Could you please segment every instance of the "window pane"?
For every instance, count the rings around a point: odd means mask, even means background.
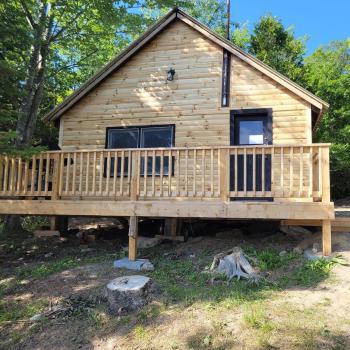
[[[264,142],[263,123],[264,122],[260,120],[258,121],[240,121],[239,126],[239,144],[243,144],[241,145],[247,144],[251,145],[258,144],[263,144]]]
[[[108,131],[108,148],[116,149],[121,148],[137,148],[138,146],[139,130],[134,128],[130,129],[117,129],[113,130],[113,129]]]
[[[172,145],[173,129],[170,125],[165,127],[152,127],[142,128],[141,133],[141,146],[142,148],[165,147],[171,147]]]

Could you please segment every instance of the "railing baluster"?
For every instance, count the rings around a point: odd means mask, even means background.
[[[74,197],[76,190],[76,171],[77,159],[76,155],[77,155],[76,151],[74,151],[73,156],[73,171],[72,188],[72,194]]]
[[[164,152],[162,149],[161,153],[160,158],[161,156],[160,161],[160,179],[159,177],[160,185],[160,195],[162,198],[163,194],[163,181],[164,165]]]
[[[234,173],[234,180],[235,192],[235,196],[239,195],[238,194],[238,149],[236,146],[235,150],[234,159],[235,166]]]
[[[294,174],[293,167],[293,162],[294,154],[293,147],[290,147],[290,162],[289,175],[290,179],[289,188],[289,197],[293,197],[293,178]]]
[[[274,164],[274,153],[275,149],[273,146],[271,149],[271,195],[273,198],[274,194],[274,167],[275,169]]]
[[[145,150],[144,155],[144,195],[146,198],[147,194],[147,179],[148,173],[147,175],[148,171],[148,154],[147,150]]]
[[[316,148],[318,149],[318,188],[319,196],[322,197],[322,185],[323,181],[322,176],[323,173],[322,166],[323,161],[322,156],[322,148],[320,147]]]
[[[18,172],[17,183],[17,187],[16,192],[19,194],[22,190],[22,160],[23,159],[19,158],[18,163]]]
[[[211,190],[211,195],[213,198],[214,194],[214,150],[212,147],[211,152],[211,170],[210,174]]]
[[[82,191],[83,175],[84,158],[84,153],[82,152],[80,152],[79,157],[80,164],[79,171],[80,169],[79,178],[79,194],[80,196],[82,195]]]
[[[172,168],[172,151],[173,150],[169,149],[169,153],[168,170],[168,196],[171,197],[172,193],[171,184]]]
[[[109,150],[107,153],[107,164],[106,181],[106,196],[109,197],[109,192],[110,192],[109,188],[110,178],[110,172],[111,168],[110,170],[111,154]]]
[[[27,160],[25,161],[24,174],[23,190],[23,194],[26,195],[28,188],[28,179],[29,165],[29,161]]]
[[[123,150],[121,156],[120,171],[120,176],[119,191],[121,196],[123,196],[124,185],[124,181],[125,165],[125,153]],[[130,163],[130,160],[129,161]]]
[[[155,150],[153,150],[152,155],[152,195],[154,198],[155,194],[155,169],[156,171],[155,166]]]
[[[176,167],[177,169],[176,174],[177,172],[176,181],[176,192],[177,196],[180,196],[181,194],[180,184],[181,172],[180,155],[180,150],[177,150],[176,161]]]
[[[118,160],[118,153],[116,150],[114,153],[114,158],[113,175],[113,195],[115,199],[117,197],[116,190],[116,185],[118,176],[117,172]],[[130,161],[130,156],[129,158],[129,163]],[[129,168],[130,170],[130,166],[129,164]]]
[[[243,172],[244,172],[243,176],[244,186],[243,185],[244,192],[244,196],[248,195],[247,194],[247,148],[244,148],[244,161]]]
[[[65,161],[64,153],[61,153],[60,158],[60,163],[59,167],[60,171],[59,178],[58,195],[59,198],[62,195],[63,185],[64,166],[64,159]],[[54,166],[54,170],[55,172],[55,168]]]
[[[309,187],[308,194],[311,199],[313,196],[313,148],[311,145],[309,148]]]
[[[89,186],[90,164],[90,152],[87,152],[86,170],[85,189],[85,193],[88,197],[89,193]]]
[[[46,165],[45,180],[45,191],[44,189],[46,196],[48,193],[48,187],[50,172],[50,153],[47,153],[46,161]]]
[[[252,179],[253,193],[255,197],[256,193],[256,149],[254,146],[253,151],[253,156],[252,154],[253,160],[253,164]]]
[[[265,189],[266,191],[265,186],[265,160],[266,162],[265,155],[265,147],[262,147],[262,156],[261,154],[262,162],[262,178],[261,176],[262,180],[262,195],[265,196]]]
[[[36,157],[34,154],[32,157],[32,164],[31,181],[31,191],[30,189],[31,194],[33,194],[35,190],[35,179],[36,163]]]
[[[299,150],[300,156],[300,161],[299,168],[300,166],[299,173],[299,197],[302,197],[303,195],[303,147],[301,146]]]
[[[38,179],[38,195],[41,195],[42,187],[42,177],[43,161],[43,157],[42,152],[39,156],[39,162]]]
[[[71,157],[70,152],[68,152],[67,157],[67,162],[66,175],[65,192],[68,195],[70,191],[69,192],[70,186],[69,187],[70,178],[70,169]]]
[[[96,194],[96,171],[97,163],[96,165],[97,159],[97,153],[95,150],[93,153],[93,171],[92,188],[92,192],[95,197]]]
[[[193,195],[195,198],[197,194],[196,187],[196,181],[197,165],[197,151],[198,150],[194,149],[194,153],[193,160],[194,163],[193,168]]]
[[[186,149],[185,152],[185,195],[187,198],[188,194],[188,158],[189,152],[188,154],[188,149]]]
[[[282,146],[280,149],[280,175],[281,193],[281,197],[284,197],[284,151]]]
[[[129,159],[128,163],[128,167],[127,174],[128,172],[127,181],[127,195],[131,196],[130,195],[131,193],[130,185],[131,181],[131,173],[132,163],[130,163],[130,160],[132,156],[131,153],[130,149],[128,152],[128,159]]]
[[[202,149],[202,165],[201,163],[202,169],[202,197],[205,197],[205,149]]]
[[[99,175],[99,196],[102,196],[102,192],[103,178],[103,168],[104,156],[104,152],[100,152],[100,158]]]

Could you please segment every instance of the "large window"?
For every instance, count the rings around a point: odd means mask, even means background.
[[[174,146],[174,125],[166,125],[162,126],[144,126],[136,127],[114,128],[108,128],[107,131],[106,148],[111,149],[136,148],[168,148]],[[163,174],[167,176],[169,169],[169,157],[164,155],[163,164]],[[156,156],[155,161],[155,174],[160,175],[160,167],[161,161],[159,156]],[[147,157],[147,175],[152,175],[152,157]],[[144,157],[141,158],[140,171],[141,175],[144,175],[145,161]],[[127,175],[129,164],[129,160],[127,156],[125,159],[124,176]],[[121,176],[121,160],[119,157],[117,166],[118,172],[117,176]],[[111,176],[114,176],[113,172],[114,166],[114,159],[111,159],[111,163],[110,167],[111,171]],[[105,162],[105,170],[106,168],[106,160]]]

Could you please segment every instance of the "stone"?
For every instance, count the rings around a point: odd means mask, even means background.
[[[284,250],[280,252],[279,255],[281,257],[285,256],[287,253],[287,252],[288,251]]]
[[[323,258],[326,259],[330,259],[330,257],[328,256],[324,256],[323,257],[322,252],[319,252],[315,253],[311,250],[307,249],[308,250],[305,250],[303,255],[305,259],[310,260],[318,260]]]
[[[316,243],[314,243],[312,248],[312,252],[315,253],[319,252],[320,250],[320,244]]]
[[[54,255],[53,252],[50,252],[44,255],[45,258],[49,258],[53,256]]]
[[[138,236],[137,241],[137,248],[140,249],[150,248],[155,246],[158,245],[160,241],[159,238],[155,237],[151,238],[152,237],[148,237]]]
[[[147,259],[138,259],[134,261],[129,260],[126,256],[125,258],[119,259],[114,261],[114,267],[118,268],[122,268],[131,270],[144,271],[153,271],[154,267],[152,263]]]
[[[43,319],[44,315],[40,313],[38,314],[33,315],[30,319],[30,321],[34,322],[41,321],[39,320]]]
[[[135,311],[139,309],[148,303],[150,291],[151,291],[151,279],[148,277],[140,275],[135,275],[131,276],[127,276],[119,277],[113,280],[107,284],[105,291],[105,295],[107,299],[110,309],[117,314],[124,314],[127,312]]]
[[[298,246],[293,249],[293,253],[300,254],[304,253],[303,252],[303,249],[300,247]]]
[[[312,233],[312,232],[300,226],[286,226],[282,225],[281,227],[280,225],[280,230],[288,236],[292,238],[299,238],[302,236],[307,235],[311,235]]]

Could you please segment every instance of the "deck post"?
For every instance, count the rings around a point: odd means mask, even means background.
[[[220,149],[219,152],[219,158],[220,156],[219,163],[219,170],[220,178],[219,176],[220,186],[220,197],[222,201],[227,201],[229,196],[229,170],[230,164],[229,153],[229,149]]]
[[[128,254],[129,260],[134,261],[137,259],[137,246],[138,226],[138,220],[137,216],[130,216],[129,221],[129,245]]]
[[[52,175],[52,191],[51,200],[57,200],[59,197],[59,186],[60,172],[59,174],[60,166],[60,154],[55,154],[54,157],[54,163]],[[59,230],[61,225],[60,224],[60,217],[58,216],[51,216],[50,219],[50,230]],[[48,169],[49,171],[49,166]]]
[[[132,152],[131,169],[130,191],[130,200],[135,201],[137,200],[138,192],[138,175],[140,165],[139,162],[139,151],[137,152]]]
[[[322,156],[320,160],[318,161],[322,161],[322,184],[318,185],[320,186],[320,190],[322,190],[322,202],[325,202],[329,203],[330,201],[330,177],[329,156],[329,147],[320,147],[320,154],[322,151]]]
[[[322,236],[323,254],[324,256],[328,256],[332,253],[331,240],[331,221],[329,220],[323,220],[322,223]]]

